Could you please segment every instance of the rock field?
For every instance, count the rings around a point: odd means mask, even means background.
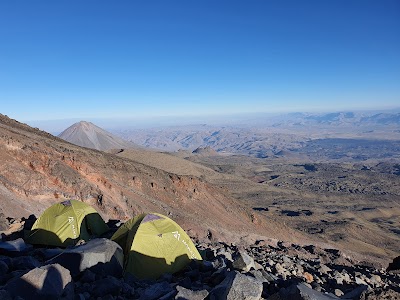
[[[361,264],[353,261],[336,249],[324,249],[311,245],[303,246],[279,241],[275,242],[260,240],[251,245],[235,245],[209,240],[195,241],[204,259],[203,261],[194,261],[183,270],[175,274],[165,274],[156,281],[138,280],[129,275],[123,276],[123,253],[121,248],[115,243],[106,238],[98,238],[87,242],[79,241],[76,246],[66,249],[33,247],[23,241],[23,232],[35,221],[33,217],[18,220],[7,218],[12,230],[3,232],[0,244],[0,299],[8,300],[15,299],[81,299],[142,299],[146,300],[163,299],[296,299],[313,300],[336,299],[400,299],[400,257],[396,258],[386,269],[376,269],[367,263]]]

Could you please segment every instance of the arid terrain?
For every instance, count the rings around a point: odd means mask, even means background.
[[[365,142],[371,138],[365,133],[361,140],[356,138],[356,143],[342,135],[328,135],[326,140],[313,130],[313,139],[304,131],[288,133],[288,129],[282,129],[286,134],[272,133],[260,138],[259,151],[253,151],[257,141],[249,142],[249,150],[242,144],[236,146],[235,141],[244,139],[246,134],[238,135],[232,132],[218,138],[221,133],[210,134],[208,139],[202,137],[185,147],[173,152],[163,152],[136,147],[116,149],[104,152],[78,147],[51,135],[2,116],[0,120],[1,144],[0,191],[1,211],[4,216],[26,216],[32,213],[39,215],[49,204],[65,199],[79,199],[95,206],[104,217],[124,220],[140,212],[153,211],[168,215],[181,224],[193,236],[232,241],[266,239],[287,241],[297,244],[313,244],[331,248],[337,248],[357,260],[384,266],[397,256],[400,243],[400,207],[399,152],[396,131],[391,127],[387,139],[375,140],[376,144]],[[134,142],[143,146],[154,145],[164,131],[151,138],[152,130],[142,143]],[[205,142],[216,138],[225,148],[215,147]],[[332,157],[335,153],[347,153],[339,158]],[[266,152],[267,145],[268,140],[272,148]],[[183,144],[183,140],[176,141],[177,146]]]
[[[145,147],[163,151],[194,150],[199,147],[209,146],[220,153],[237,154],[261,158],[269,158],[277,156],[310,161],[328,162],[362,162],[372,160],[384,161],[393,160],[400,162],[400,113],[387,113],[371,112],[365,113],[344,112],[340,113],[318,114],[308,114],[298,113],[272,117],[260,116],[243,120],[235,124],[223,125],[213,125],[201,124],[197,125],[175,126],[140,129],[114,129],[113,133],[125,139]]]
[[[172,159],[161,155],[173,155],[197,163],[209,169],[193,172],[206,181],[227,191],[230,195],[255,211],[265,220],[283,223],[288,228],[296,229],[313,240],[334,245],[340,249],[361,253],[367,260],[372,254],[378,262],[397,255],[400,244],[400,156],[399,115],[395,113],[364,115],[341,113],[318,116],[297,114],[285,120],[270,122],[256,128],[251,125],[232,127],[195,126],[159,128],[139,133],[131,140],[142,145],[166,150],[181,149],[170,153],[158,154],[158,158],[147,159],[147,164],[174,172],[179,164]],[[134,159],[142,156],[137,151],[127,150],[117,155]],[[129,130],[120,135],[129,139]],[[188,170],[179,169],[186,174]]]
[[[229,236],[232,241],[247,237],[251,239],[267,231],[269,237],[286,240],[293,236],[303,237],[300,232],[286,230],[280,223],[272,224],[257,217],[258,213],[231,197],[226,190],[209,183],[202,178],[204,167],[178,158],[179,162],[173,162],[174,168],[165,170],[145,163],[152,159],[151,152],[145,151],[140,161],[124,158],[113,154],[76,146],[42,131],[30,127],[1,115],[0,120],[0,192],[1,214],[5,217],[19,217],[34,214],[38,216],[51,204],[64,199],[78,199],[95,206],[105,218],[125,220],[141,212],[157,212],[170,216],[194,236],[222,239]],[[189,170],[183,173],[176,167]],[[212,173],[218,174],[210,169],[206,169]]]

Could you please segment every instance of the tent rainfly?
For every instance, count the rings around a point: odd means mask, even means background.
[[[111,239],[119,244],[124,249],[124,270],[140,279],[156,279],[161,275],[165,273],[174,273],[180,270],[188,264],[192,260],[202,260],[201,256],[190,238],[180,226],[168,217],[155,213],[149,214],[142,214],[128,221],[117,230]]]
[[[26,238],[27,242],[33,244],[64,247],[75,244],[78,240],[82,239],[86,241],[89,240],[92,235],[98,236],[108,231],[109,229],[102,218],[94,208],[83,202],[76,200],[67,200],[53,205],[44,211],[42,215],[36,220]]]

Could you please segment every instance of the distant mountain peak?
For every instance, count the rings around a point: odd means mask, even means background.
[[[73,144],[80,146],[94,149],[104,151],[112,149],[121,148],[136,148],[137,146],[133,143],[124,140],[101,128],[90,122],[86,121],[82,121],[75,123],[66,129],[61,133],[57,136]]]

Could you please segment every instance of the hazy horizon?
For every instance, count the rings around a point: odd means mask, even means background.
[[[273,113],[258,112],[250,113],[204,115],[190,116],[177,116],[169,117],[165,116],[133,118],[71,118],[47,120],[31,120],[21,121],[33,127],[36,127],[54,134],[58,134],[75,123],[82,121],[88,121],[104,129],[130,129],[151,128],[177,126],[198,125],[220,126],[241,125],[248,123],[253,123],[262,120],[268,121],[269,119],[276,120],[289,117],[294,114],[300,113],[314,115],[321,115],[335,113],[353,112],[367,115],[371,115],[381,113],[400,113],[400,106],[389,109],[353,110],[319,111],[315,112],[309,111],[300,111]]]

